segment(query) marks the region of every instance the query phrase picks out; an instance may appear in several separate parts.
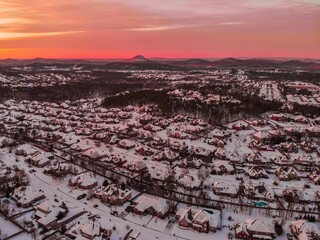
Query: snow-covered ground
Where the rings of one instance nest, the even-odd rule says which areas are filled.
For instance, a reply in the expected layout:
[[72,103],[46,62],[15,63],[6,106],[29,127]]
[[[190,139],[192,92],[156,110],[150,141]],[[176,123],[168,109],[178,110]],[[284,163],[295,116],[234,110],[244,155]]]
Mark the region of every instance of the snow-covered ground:
[[[52,142],[56,148],[54,160],[50,159],[50,163],[57,162],[61,155],[68,163],[71,158],[66,152],[73,154],[75,159],[86,157],[88,164],[109,162],[115,171],[132,176],[139,176],[139,170],[129,168],[142,167],[147,169],[151,179],[165,180],[172,173],[179,186],[176,190],[195,195],[199,194],[201,188],[211,200],[221,200],[234,204],[238,203],[239,198],[217,195],[213,186],[227,186],[237,192],[242,179],[247,190],[263,187],[280,198],[287,189],[294,189],[302,199],[316,199],[318,186],[311,181],[304,170],[298,169],[301,179],[281,181],[275,173],[280,166],[271,161],[273,157],[288,157],[291,163],[302,157],[309,156],[315,165],[319,165],[317,138],[302,137],[306,141],[315,146],[310,154],[297,143],[293,152],[287,152],[277,144],[270,146],[266,143],[253,148],[252,143],[258,144],[259,140],[254,137],[257,132],[273,133],[277,131],[285,132],[298,129],[304,133],[309,129],[317,130],[316,119],[307,119],[305,123],[297,123],[295,116],[287,116],[289,120],[273,120],[268,116],[260,116],[266,122],[260,125],[253,125],[250,119],[240,119],[219,127],[219,132],[201,119],[193,119],[186,116],[160,117],[150,111],[151,120],[147,123],[140,123],[142,118],[147,118],[146,110],[135,107],[125,115],[122,109],[109,110],[98,107],[101,98],[74,103],[65,103],[57,106],[49,103],[42,104],[26,102],[22,103],[10,102],[0,106],[0,116],[6,130],[30,126],[37,132],[32,134],[39,141]],[[77,198],[84,193],[89,197],[93,191],[68,186],[71,178],[80,173],[86,172],[88,167],[84,164],[80,167],[71,163],[72,172],[63,178],[57,179],[43,173],[43,169],[26,162],[27,157],[32,159],[34,152],[46,152],[38,146],[18,144],[21,146],[0,148],[0,158],[4,165],[3,172],[8,167],[23,169],[27,172],[31,188],[43,191],[46,199],[54,199],[65,202],[69,209],[68,218],[85,211],[79,218],[83,217],[84,222],[88,214],[99,215],[98,221],[107,229],[113,229],[111,239],[122,237],[131,229],[140,232],[139,239],[212,239],[227,239],[227,235],[231,230],[227,228],[206,234],[187,229],[183,229],[176,223],[169,225],[170,218],[162,219],[150,215],[140,215],[126,212],[129,201],[122,206],[112,206],[103,203],[95,198],[78,200]],[[263,218],[268,224],[272,224],[272,218],[265,218],[265,213],[254,212],[250,217],[237,211],[232,213],[235,222],[243,222],[248,218]],[[253,166],[267,169],[266,178],[252,178],[244,174],[244,168]],[[228,163],[235,170],[222,174],[216,174],[211,171],[218,161]],[[96,180],[98,186],[102,185],[105,178],[96,174],[89,175]],[[185,167],[182,163],[190,162],[190,158],[200,164],[196,166]],[[128,147],[117,144],[120,139],[125,139],[134,147]],[[217,137],[221,140],[218,146],[208,144],[209,140]],[[136,145],[152,151],[150,155],[138,151]],[[274,208],[278,207],[279,203],[275,199],[265,204]],[[13,203],[11,208],[16,210],[11,215],[21,212],[22,208]],[[254,201],[247,196],[242,199],[244,203],[253,205]],[[102,140],[96,136],[101,133],[105,133],[111,138]],[[28,157],[14,154],[17,149],[25,152]],[[151,141],[159,142],[161,147],[149,146]],[[8,234],[13,234],[18,230],[8,226]],[[159,154],[168,155],[168,159],[154,158]],[[51,135],[61,136],[57,142],[50,139]],[[301,210],[307,205],[297,204],[294,209]],[[30,212],[16,219],[31,218]],[[281,198],[280,203],[287,208],[288,204]],[[132,199],[140,193],[132,190]],[[224,216],[222,225],[230,225]],[[82,111],[86,114],[85,122],[80,120],[83,116]],[[187,150],[188,159],[184,155],[183,148]],[[147,130],[151,125],[155,126],[153,131]],[[114,216],[114,210],[118,211],[119,216]],[[230,214],[227,209],[222,215]],[[40,199],[35,205],[46,200]],[[4,226],[9,223],[2,220]],[[286,224],[286,232],[290,231]],[[122,179],[118,184],[125,183]],[[165,123],[160,128],[160,122]],[[291,144],[287,140],[284,144]],[[311,186],[308,190],[305,185]],[[109,123],[105,120],[112,119]],[[262,196],[255,192],[256,196]]]

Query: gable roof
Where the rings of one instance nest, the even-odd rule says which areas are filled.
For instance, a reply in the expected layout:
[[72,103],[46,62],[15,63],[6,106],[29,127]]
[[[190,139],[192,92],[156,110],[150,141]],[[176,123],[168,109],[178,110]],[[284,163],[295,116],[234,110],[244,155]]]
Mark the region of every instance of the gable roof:
[[251,222],[249,219],[248,224],[248,229],[249,231],[253,231],[263,233],[267,233],[274,234],[274,231],[270,229],[271,228],[262,221],[263,220],[257,219]]

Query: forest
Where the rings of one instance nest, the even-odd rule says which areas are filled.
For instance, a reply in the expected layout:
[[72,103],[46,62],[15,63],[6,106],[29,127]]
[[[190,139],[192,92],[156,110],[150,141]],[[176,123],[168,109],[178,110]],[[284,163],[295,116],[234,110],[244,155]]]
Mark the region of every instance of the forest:
[[164,114],[168,116],[179,113],[187,115],[191,117],[200,117],[212,124],[222,124],[230,121],[236,118],[243,117],[257,116],[262,113],[270,111],[277,111],[283,104],[273,101],[265,101],[256,95],[246,96],[238,95],[237,99],[241,101],[241,104],[227,103],[212,105],[197,101],[190,101],[186,102],[169,96],[165,90],[142,90],[104,98],[103,106],[107,108],[114,107],[123,107],[129,105],[134,105],[153,104],[157,105]]

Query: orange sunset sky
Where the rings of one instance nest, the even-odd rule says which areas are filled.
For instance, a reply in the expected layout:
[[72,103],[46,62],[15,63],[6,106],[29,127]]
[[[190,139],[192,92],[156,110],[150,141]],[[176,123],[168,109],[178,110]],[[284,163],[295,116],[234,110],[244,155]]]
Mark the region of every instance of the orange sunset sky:
[[320,58],[320,0],[28,0],[0,0],[0,58],[33,58],[37,57],[52,58],[127,58],[140,53],[148,57],[210,58],[231,57],[284,57],[307,58]]

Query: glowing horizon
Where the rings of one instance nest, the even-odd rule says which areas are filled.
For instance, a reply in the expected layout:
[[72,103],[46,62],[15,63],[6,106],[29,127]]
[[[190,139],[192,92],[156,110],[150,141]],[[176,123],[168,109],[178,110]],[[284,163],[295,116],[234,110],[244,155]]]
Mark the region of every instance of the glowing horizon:
[[160,0],[155,2],[139,0],[57,0],[53,1],[39,0],[28,2],[21,0],[0,0],[0,59],[9,58],[25,59],[38,57],[47,58],[75,58],[90,59],[129,58],[140,53],[149,58],[159,57],[170,58],[211,58],[234,57],[269,57],[304,58],[320,58],[320,0],[272,0],[266,1],[244,0],[234,0],[230,1],[216,0]]

